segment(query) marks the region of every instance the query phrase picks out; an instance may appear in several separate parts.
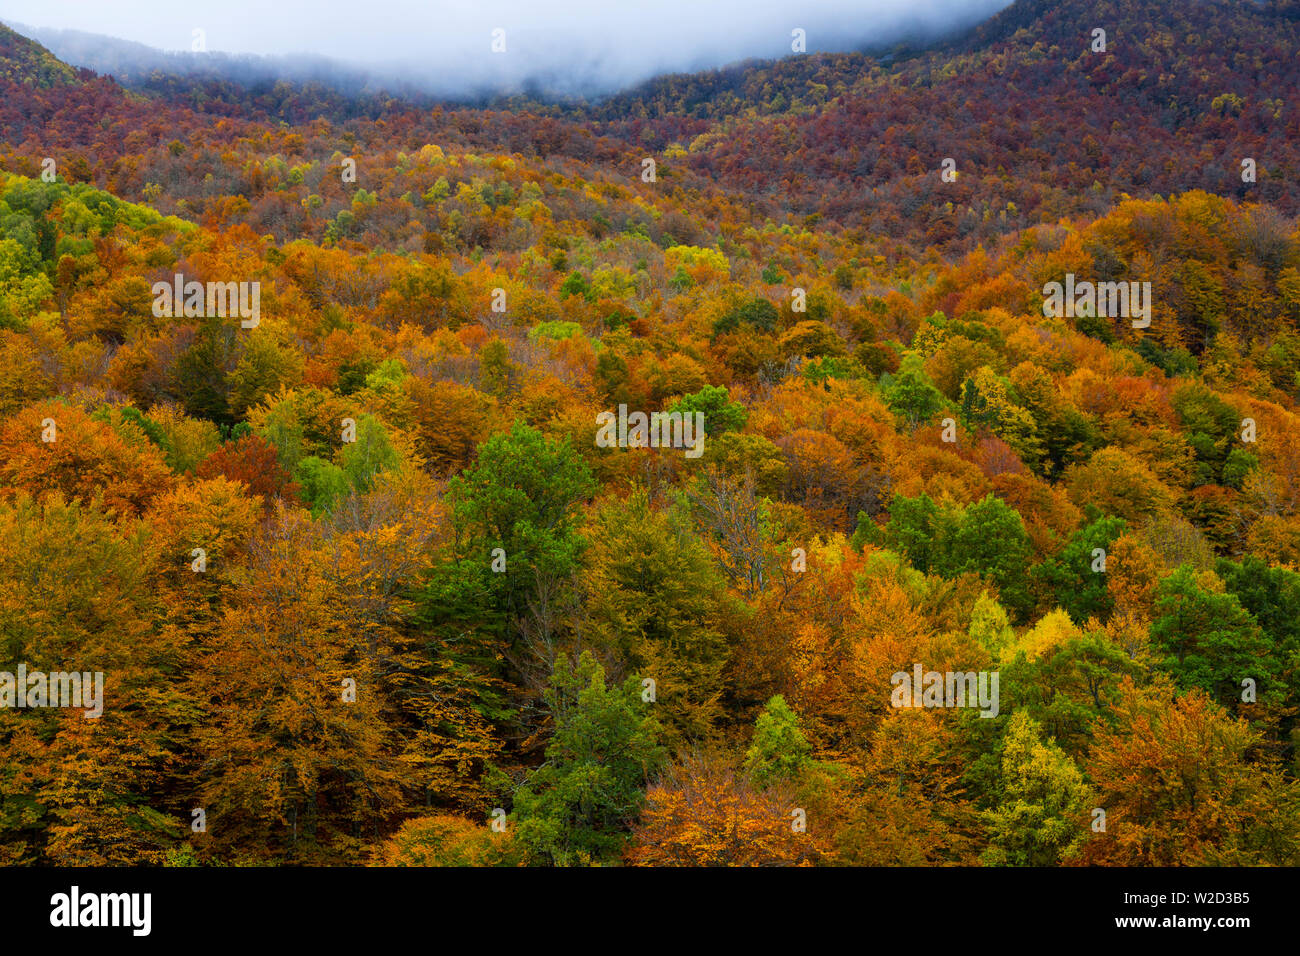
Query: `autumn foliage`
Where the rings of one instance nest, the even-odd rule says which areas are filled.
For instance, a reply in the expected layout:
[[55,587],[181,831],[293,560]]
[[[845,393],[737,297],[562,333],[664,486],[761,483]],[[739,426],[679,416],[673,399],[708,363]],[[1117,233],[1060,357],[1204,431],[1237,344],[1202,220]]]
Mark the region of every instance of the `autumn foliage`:
[[[658,81],[600,103],[421,109],[399,98],[350,101],[310,88],[253,91],[157,76],[137,92],[72,69],[0,26],[0,670],[103,672],[104,716],[67,708],[0,706],[0,862],[8,864],[368,864],[394,866],[1300,865],[1300,297],[1296,113],[1260,76],[1293,90],[1300,36],[1294,4],[1121,4],[1131,42],[1096,60],[1064,25],[1082,4],[1021,1],[971,34],[891,65],[860,54],[818,55]],[[1045,315],[1043,286],[1069,275],[1151,284],[1150,326],[1116,315]],[[155,314],[151,289],[181,273],[200,282],[258,282],[261,306],[255,327],[230,314]],[[915,669],[999,677],[996,716],[972,706],[898,706],[894,688]],[[699,449],[597,442],[598,416],[619,408],[704,419]],[[956,183],[938,177],[952,143],[965,150]],[[1258,156],[1259,181],[1246,185],[1234,164]]]

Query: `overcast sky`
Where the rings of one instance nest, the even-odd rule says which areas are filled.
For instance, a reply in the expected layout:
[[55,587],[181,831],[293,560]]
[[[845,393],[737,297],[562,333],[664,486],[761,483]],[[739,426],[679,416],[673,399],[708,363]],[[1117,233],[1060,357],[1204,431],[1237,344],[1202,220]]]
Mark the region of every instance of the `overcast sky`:
[[[632,82],[660,72],[717,66],[750,56],[771,57],[789,54],[793,28],[806,30],[808,51],[852,49],[866,43],[888,43],[915,27],[941,31],[967,25],[1011,3],[1006,0],[613,0],[211,0],[0,0],[0,18],[30,25],[101,33],[167,50],[190,50],[194,29],[203,29],[208,51],[267,54],[312,53],[352,63],[431,76],[463,74],[476,80],[554,72],[594,80],[604,87]],[[497,27],[505,30],[506,53],[493,55],[491,32]]]

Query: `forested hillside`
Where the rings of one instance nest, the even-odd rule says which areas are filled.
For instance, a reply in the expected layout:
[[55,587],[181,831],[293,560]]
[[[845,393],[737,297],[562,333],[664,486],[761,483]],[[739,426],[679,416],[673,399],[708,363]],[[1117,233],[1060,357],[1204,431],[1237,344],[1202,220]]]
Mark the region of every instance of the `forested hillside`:
[[[159,75],[131,89],[70,66],[0,25],[0,672],[103,672],[103,713],[0,702],[0,863],[50,865],[1297,865],[1300,861],[1300,364],[1300,2],[1021,1],[970,33],[892,57],[816,53],[659,80],[593,104],[512,100],[476,107]],[[927,673],[979,675],[980,701],[961,706],[918,685]],[[1079,282],[1122,291],[1052,315],[1049,287]],[[639,439],[629,413],[676,415],[673,441]]]

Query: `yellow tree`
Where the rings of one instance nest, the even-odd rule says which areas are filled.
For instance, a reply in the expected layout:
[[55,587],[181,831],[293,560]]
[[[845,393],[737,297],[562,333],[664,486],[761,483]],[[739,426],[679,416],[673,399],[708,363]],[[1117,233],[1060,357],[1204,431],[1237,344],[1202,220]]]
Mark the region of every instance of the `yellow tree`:
[[[786,785],[761,789],[725,760],[694,755],[667,770],[659,782],[647,791],[645,806],[626,857],[633,865],[656,866],[807,866],[821,855],[810,834],[806,814],[803,819],[793,787]],[[825,821],[813,821],[813,827]]]
[[254,853],[286,860],[356,860],[364,831],[374,832],[384,819],[403,808],[402,768],[384,718],[385,674],[348,614],[349,601],[330,574],[329,545],[321,529],[300,512],[287,512],[281,507],[273,524],[251,544],[248,562],[238,576],[211,649],[199,660],[192,693],[207,704],[211,716],[195,730],[201,764],[195,799],[207,816],[204,842],[223,858],[251,847]]
[[[51,695],[56,674],[77,674],[81,701],[58,700],[73,706],[0,707],[0,744],[6,756],[0,763],[0,857],[9,862],[38,862],[62,865],[107,865],[157,863],[182,830],[181,809],[165,793],[176,768],[178,731],[193,713],[179,690],[182,650],[174,632],[154,626],[157,609],[153,585],[155,554],[146,529],[135,522],[121,523],[99,503],[66,502],[56,491],[39,503],[25,495],[0,504],[0,672],[46,673]],[[74,689],[70,678],[58,678],[59,685]]]
[[1197,689],[1180,696],[1163,678],[1141,690],[1126,678],[1120,699],[1109,719],[1097,722],[1086,769],[1098,792],[1098,806],[1106,811],[1106,831],[1092,835],[1081,858],[1084,863],[1126,866],[1225,865],[1296,865],[1300,858],[1300,788],[1267,762],[1253,757],[1261,736],[1243,720],[1231,718]]

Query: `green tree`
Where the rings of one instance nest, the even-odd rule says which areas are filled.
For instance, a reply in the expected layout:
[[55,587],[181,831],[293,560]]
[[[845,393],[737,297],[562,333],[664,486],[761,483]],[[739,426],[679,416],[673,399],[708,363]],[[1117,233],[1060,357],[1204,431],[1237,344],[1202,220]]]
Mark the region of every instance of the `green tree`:
[[742,326],[748,326],[752,329],[770,334],[775,328],[780,315],[777,308],[769,301],[761,297],[752,297],[729,311],[715,321],[713,327],[713,337],[736,331]]
[[628,366],[622,356],[610,348],[605,348],[598,355],[595,370],[593,374],[593,382],[601,399],[613,406],[631,403],[631,394],[628,388],[629,374]]
[[1001,746],[1001,774],[998,806],[984,815],[992,845],[981,857],[986,865],[1044,866],[1055,865],[1073,855],[1086,833],[1086,812],[1093,802],[1081,770],[1051,741],[1043,742],[1040,738],[1041,727],[1022,710],[1011,715],[1008,729]]
[[359,492],[364,493],[372,487],[375,475],[380,472],[397,470],[401,464],[401,455],[392,445],[384,428],[374,415],[363,415],[356,423],[355,441],[345,444],[340,454],[341,468],[350,485]]
[[456,558],[462,564],[457,573],[476,590],[490,596],[490,605],[510,625],[529,614],[529,606],[549,597],[573,577],[587,543],[577,530],[577,505],[591,496],[595,484],[588,466],[567,442],[550,439],[519,421],[508,432],[496,434],[480,447],[477,461],[449,483],[447,493],[459,545]]
[[187,414],[193,417],[211,420],[220,425],[234,424],[235,418],[230,406],[230,374],[235,368],[235,328],[219,319],[208,319],[202,321],[193,343],[176,361],[173,367],[169,386],[172,393],[178,396]]
[[630,669],[656,681],[656,697],[667,742],[676,745],[709,735],[722,712],[723,670],[729,651],[719,627],[718,597],[723,591],[721,578],[707,549],[692,531],[687,513],[681,509],[654,511],[644,488],[637,488],[626,502],[617,499],[601,509],[592,527],[589,568],[583,580],[588,597],[587,613],[594,640],[618,654]]
[[707,435],[712,439],[730,431],[739,431],[744,428],[749,413],[742,404],[730,400],[726,387],[706,385],[698,392],[683,397],[667,410],[672,413],[692,414],[698,412],[703,413],[704,428]]
[[[1196,485],[1217,483],[1240,426],[1241,413],[1201,382],[1192,382],[1180,387],[1171,400],[1188,442],[1196,453],[1197,464]],[[1238,458],[1230,475],[1238,473],[1245,463]]]
[[1191,567],[1183,565],[1159,583],[1155,608],[1156,616],[1150,628],[1152,648],[1160,657],[1159,667],[1172,675],[1181,686],[1201,688],[1230,710],[1236,711],[1240,704],[1242,678],[1255,679],[1261,699],[1266,692],[1277,690],[1272,684],[1276,666],[1273,651],[1256,622],[1234,594],[1211,591]]
[[338,503],[349,492],[350,484],[344,471],[336,465],[314,456],[310,456],[298,462],[293,474],[294,480],[300,487],[300,495],[315,517],[333,510]]
[[226,377],[230,412],[233,417],[243,417],[249,408],[282,387],[292,387],[300,381],[304,364],[302,354],[284,342],[281,338],[265,328],[258,328],[247,340],[234,368]]
[[1023,620],[1031,607],[1028,585],[1032,548],[1022,519],[1017,511],[992,494],[963,508],[950,505],[940,507],[924,493],[916,498],[895,495],[890,504],[890,519],[885,528],[885,542],[890,549],[903,553],[917,570],[936,573],[949,578],[970,572],[981,574],[997,584],[1000,603]]
[[904,359],[898,372],[888,377],[882,375],[883,396],[890,409],[912,429],[928,421],[944,407],[945,401],[943,396],[926,375],[922,367],[920,356],[908,354]]
[[1262,559],[1248,554],[1239,564],[1222,558],[1215,569],[1228,590],[1254,618],[1276,646],[1283,652],[1292,653],[1300,652],[1300,574],[1285,568],[1269,567]]
[[408,372],[404,363],[399,359],[388,359],[379,363],[365,375],[364,381],[365,387],[377,391],[381,391],[387,388],[398,386],[408,377]]
[[998,586],[1000,602],[1023,620],[1031,608],[1028,579],[1032,550],[1024,523],[1017,511],[995,496],[990,495],[981,501],[972,503],[961,511],[950,513],[948,521],[941,522],[936,540],[935,569],[948,578],[968,572],[976,572],[989,578]]
[[586,297],[590,291],[590,287],[586,279],[579,272],[571,272],[560,286],[560,298],[564,299],[573,296]]
[[1128,524],[1120,517],[1102,517],[1075,532],[1060,553],[1046,560],[1035,570],[1034,577],[1050,603],[1065,610],[1077,624],[1085,624],[1090,617],[1107,618],[1114,606],[1104,571],[1096,570],[1102,557],[1097,551],[1109,552],[1116,540],[1125,533]]
[[1069,640],[1049,655],[1032,661],[1022,653],[1002,665],[1002,697],[1004,710],[1025,709],[1066,752],[1077,756],[1091,741],[1094,721],[1109,719],[1109,712],[1117,700],[1121,683],[1126,676],[1136,679],[1146,671],[1144,665],[1131,659],[1127,653],[1100,633],[1089,633]]
[[889,507],[889,520],[885,528],[885,536],[890,548],[905,555],[914,568],[926,573],[932,569],[936,531],[940,512],[938,505],[927,494],[923,493],[914,499],[895,493]]
[[765,787],[777,781],[796,778],[808,765],[811,747],[799,726],[798,717],[780,694],[769,700],[756,722],[752,743],[746,754],[744,768],[758,785]]
[[497,337],[483,345],[480,351],[480,386],[483,391],[499,398],[504,397],[509,390],[512,379],[516,372],[516,366],[509,360],[509,348],[505,342]]
[[667,754],[657,741],[659,726],[642,701],[641,681],[633,675],[620,687],[606,687],[604,670],[589,652],[582,653],[575,670],[563,655],[558,659],[546,699],[554,719],[555,732],[546,749],[546,759],[515,793],[514,812],[518,838],[537,860],[562,866],[603,863],[615,859],[641,809],[648,780],[663,764]]

